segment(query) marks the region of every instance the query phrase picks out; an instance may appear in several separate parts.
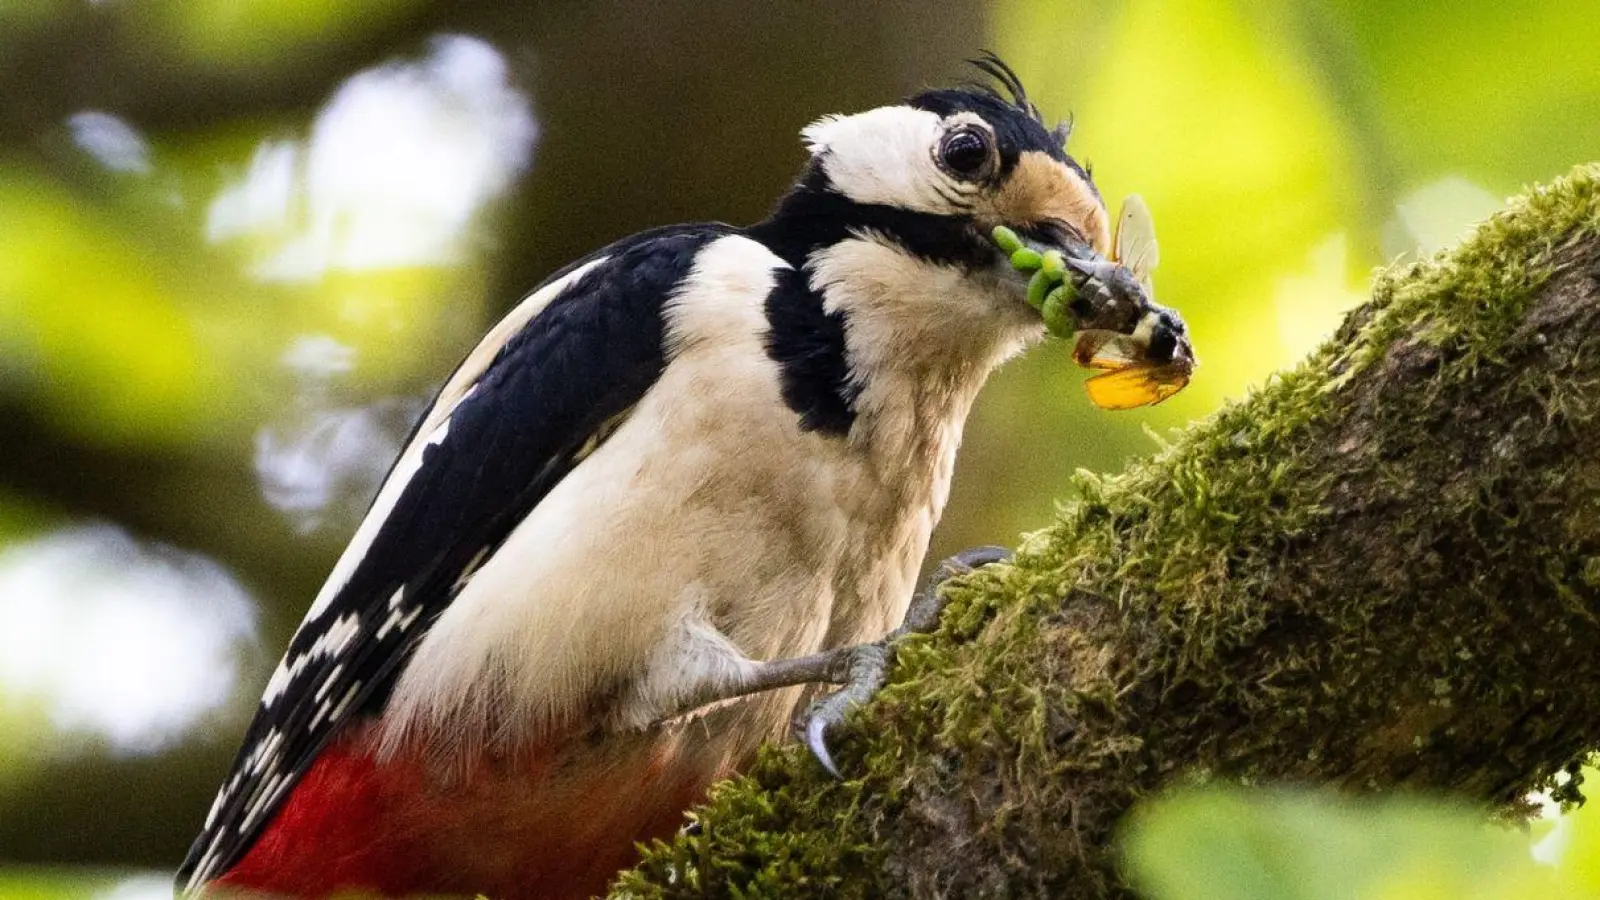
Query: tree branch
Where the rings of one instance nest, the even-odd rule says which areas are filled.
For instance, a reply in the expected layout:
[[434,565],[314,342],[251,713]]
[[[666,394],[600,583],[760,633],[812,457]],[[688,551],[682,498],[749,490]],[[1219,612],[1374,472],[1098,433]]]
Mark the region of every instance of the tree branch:
[[1299,367],[1184,433],[1170,449],[1114,478],[1080,477],[1080,497],[1010,565],[982,571],[957,583],[940,632],[902,646],[890,687],[833,742],[850,782],[833,782],[795,746],[769,750],[748,777],[721,786],[701,814],[702,832],[656,848],[616,888],[620,896],[1124,896],[1113,841],[1118,821],[1137,800],[1180,778],[1316,782],[1363,790],[1396,787],[1451,791],[1511,811],[1600,744],[1600,185],[1600,166],[1590,165],[1517,201],[1453,252],[1388,272],[1330,342]]

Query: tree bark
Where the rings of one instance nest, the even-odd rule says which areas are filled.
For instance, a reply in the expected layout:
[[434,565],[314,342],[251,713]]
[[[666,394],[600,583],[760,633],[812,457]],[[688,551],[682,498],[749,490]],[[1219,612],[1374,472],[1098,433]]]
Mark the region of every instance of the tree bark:
[[1589,165],[1518,200],[1451,253],[1387,271],[1333,339],[1304,363],[1180,435],[1170,448],[1110,479],[1084,475],[1057,523],[1028,541],[1014,560],[952,583],[940,632],[902,644],[889,686],[832,740],[847,780],[833,781],[795,745],[769,749],[748,776],[720,786],[699,814],[700,831],[654,847],[615,887],[615,897],[1030,896],[1085,898],[1129,896],[1116,853],[1117,824],[1134,803],[1176,781],[1308,782],[1361,791],[1396,788],[1448,791],[1517,815],[1528,791],[1554,786],[1600,744],[1600,254],[1600,165]]

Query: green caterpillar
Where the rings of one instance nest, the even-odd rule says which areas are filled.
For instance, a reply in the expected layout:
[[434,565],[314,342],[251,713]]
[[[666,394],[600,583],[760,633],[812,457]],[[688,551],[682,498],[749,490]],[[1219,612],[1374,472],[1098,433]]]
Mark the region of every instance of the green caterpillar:
[[1075,324],[1069,310],[1075,297],[1073,284],[1066,278],[1067,269],[1064,256],[1058,251],[1052,249],[1041,252],[1027,246],[1015,231],[1005,226],[997,226],[992,233],[993,242],[1009,256],[1010,263],[1019,272],[1032,273],[1027,290],[1027,302],[1040,313],[1048,332],[1058,338],[1069,339],[1075,334]]

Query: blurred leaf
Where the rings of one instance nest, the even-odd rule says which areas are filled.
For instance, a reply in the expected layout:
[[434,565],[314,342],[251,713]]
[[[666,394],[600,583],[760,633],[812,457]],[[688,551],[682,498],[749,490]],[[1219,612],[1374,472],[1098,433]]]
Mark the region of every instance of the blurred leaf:
[[115,887],[118,879],[104,874],[81,874],[66,870],[20,868],[0,871],[0,896],[10,900],[80,900]]
[[294,61],[297,51],[313,45],[333,45],[383,26],[420,4],[415,0],[357,0],[333,4],[318,0],[163,0],[147,7],[143,14],[159,42],[179,49],[194,61],[219,68],[255,66],[281,67]]
[[[1124,848],[1134,883],[1152,900],[1231,900],[1254,898],[1281,900],[1409,900],[1594,896],[1569,876],[1533,861],[1525,834],[1487,824],[1482,814],[1462,805],[1408,798],[1359,801],[1321,793],[1211,789],[1182,792],[1136,809],[1124,836]],[[1567,853],[1562,858],[1575,863],[1584,853]]]
[[219,398],[215,380],[205,377],[205,349],[190,320],[172,303],[164,266],[110,222],[83,208],[71,195],[49,183],[0,168],[0,247],[0,325],[11,375],[51,398],[51,411],[71,430],[103,440],[164,442],[183,439],[204,428]]

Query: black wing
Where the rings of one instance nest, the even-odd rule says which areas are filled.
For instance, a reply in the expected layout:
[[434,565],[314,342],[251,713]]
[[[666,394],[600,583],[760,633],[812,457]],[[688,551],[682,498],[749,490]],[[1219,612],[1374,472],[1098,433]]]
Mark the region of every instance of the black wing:
[[[469,386],[452,382],[427,416],[430,433],[414,430],[410,449],[422,448],[414,473],[398,463],[388,479],[408,478],[344,584],[322,609],[314,609],[294,637],[207,819],[177,876],[189,892],[224,872],[241,858],[331,736],[342,724],[380,711],[403,664],[456,592],[458,581],[470,573],[653,385],[664,366],[663,303],[688,273],[695,255],[706,243],[733,230],[716,224],[658,229],[623,240],[551,277],[547,284],[601,258],[518,330],[495,329],[474,354],[492,353],[492,360]],[[454,400],[446,418],[440,407]]]

